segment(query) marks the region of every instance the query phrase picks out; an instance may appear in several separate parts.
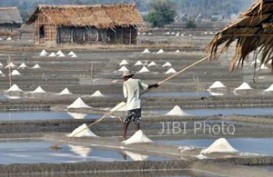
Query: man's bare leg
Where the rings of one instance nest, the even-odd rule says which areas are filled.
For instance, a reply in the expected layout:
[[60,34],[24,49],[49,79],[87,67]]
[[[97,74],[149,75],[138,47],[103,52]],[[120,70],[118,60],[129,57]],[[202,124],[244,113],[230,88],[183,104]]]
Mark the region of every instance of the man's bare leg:
[[126,140],[127,136],[127,131],[129,124],[130,123],[124,123],[124,124],[123,128],[124,126],[123,131],[123,140]]
[[136,131],[140,130],[140,123],[136,123]]

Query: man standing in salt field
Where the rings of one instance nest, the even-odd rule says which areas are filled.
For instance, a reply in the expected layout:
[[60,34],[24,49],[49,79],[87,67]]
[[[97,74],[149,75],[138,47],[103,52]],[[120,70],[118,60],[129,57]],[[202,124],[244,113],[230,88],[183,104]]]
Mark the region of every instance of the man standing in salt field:
[[159,86],[156,82],[156,84],[149,85],[143,82],[139,79],[133,79],[133,74],[129,71],[124,71],[122,76],[124,80],[123,89],[123,93],[126,100],[127,98],[126,105],[127,115],[123,121],[124,125],[123,140],[126,140],[127,136],[127,130],[130,123],[135,123],[137,132],[139,129],[140,131],[141,111],[141,90],[145,90],[153,88],[157,88]]

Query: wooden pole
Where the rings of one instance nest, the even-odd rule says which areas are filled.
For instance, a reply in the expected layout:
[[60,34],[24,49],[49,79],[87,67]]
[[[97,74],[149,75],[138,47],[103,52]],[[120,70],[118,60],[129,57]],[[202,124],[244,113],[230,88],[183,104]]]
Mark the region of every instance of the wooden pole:
[[9,65],[8,69],[9,67],[9,82],[11,88],[12,83],[11,70],[10,63],[11,63],[10,59],[10,55],[8,55],[9,62],[8,66]]
[[91,66],[91,80],[93,80],[94,65],[92,61]]

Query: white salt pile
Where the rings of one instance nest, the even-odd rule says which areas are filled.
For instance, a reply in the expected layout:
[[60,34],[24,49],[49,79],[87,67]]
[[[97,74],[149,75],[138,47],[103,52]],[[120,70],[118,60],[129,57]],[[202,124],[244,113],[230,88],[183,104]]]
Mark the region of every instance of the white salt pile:
[[3,73],[0,69],[0,75],[3,75]]
[[171,35],[175,35],[175,32],[172,32]]
[[261,62],[258,58],[255,62],[255,60],[250,63],[252,67],[253,66],[253,64],[254,66],[256,61],[256,65],[260,64]]
[[175,69],[171,68],[169,70],[164,73],[167,74],[173,74],[177,73]]
[[265,70],[270,69],[264,64],[263,64],[258,68],[261,70]]
[[41,68],[39,64],[35,64],[32,68],[33,69],[37,69]]
[[184,116],[189,115],[183,111],[177,104],[171,111],[170,111],[165,115],[172,116]]
[[239,86],[240,87],[233,89],[236,90],[248,90],[252,89],[249,85],[249,84],[245,82],[243,83]]
[[149,31],[148,35],[152,35],[151,31],[150,33]]
[[150,72],[148,68],[144,66],[143,66],[140,71],[137,72],[142,73]]
[[155,53],[157,54],[161,54],[165,52],[163,51],[165,50],[161,49],[157,52]]
[[79,57],[75,54],[70,56],[72,57],[70,58],[75,58]]
[[168,35],[172,34],[170,32],[166,32],[167,36]]
[[142,35],[145,36],[146,34],[146,32],[143,32]]
[[225,138],[221,138],[219,139],[218,139],[207,148],[201,151],[201,154],[218,153],[234,153],[238,152],[237,150],[233,148]]
[[180,32],[177,32],[176,35],[177,37],[180,36]]
[[148,64],[148,67],[154,66],[158,65],[156,63],[152,61],[152,62]]
[[122,142],[126,145],[138,143],[152,143],[153,141],[146,136],[143,132],[142,130],[138,130],[135,134],[128,139]]
[[21,89],[15,84],[14,84],[6,91],[11,92],[20,92],[23,90]]
[[126,71],[130,71],[124,66],[123,66],[117,71],[122,71],[120,72]]
[[186,35],[182,33],[181,36],[182,37]]
[[192,34],[189,34],[190,37],[192,37]]
[[204,32],[205,35],[209,34],[207,33],[209,32]]
[[77,128],[71,133],[66,136],[70,137],[96,137],[98,136],[94,134],[89,128],[86,124],[83,124]]
[[67,112],[72,118],[77,119],[83,119],[88,115],[86,114],[81,113]]
[[0,41],[4,39],[0,38]]
[[71,151],[80,156],[84,158],[87,158],[92,151],[92,149],[88,147],[81,146],[75,145],[68,145],[71,149]]
[[90,106],[83,102],[83,101],[80,97],[76,99],[71,105],[67,106],[67,108],[92,108]]
[[0,68],[4,67],[3,66],[3,65],[0,61]]
[[180,50],[176,50],[175,53],[180,53]]
[[13,39],[10,37],[9,37],[5,40],[10,41]]
[[39,86],[33,91],[31,92],[34,93],[46,93],[45,89],[44,91],[43,88],[40,86]]
[[13,76],[20,76],[22,74],[17,70],[13,70],[11,74]]
[[269,92],[273,91],[273,83],[271,86],[264,90],[264,92]]
[[16,65],[11,62],[7,65],[6,66],[5,68],[13,68],[18,67]]
[[150,53],[149,49],[146,48],[143,52],[140,53],[145,54],[146,54]]
[[42,50],[39,55],[41,56],[45,56],[49,53],[45,50]]
[[65,57],[65,54],[61,53],[60,54],[59,52],[58,57]]
[[90,96],[93,97],[105,97],[105,95],[104,95],[98,90],[97,90]]
[[126,61],[128,60],[122,60],[119,65],[121,66],[126,65],[130,64]]
[[72,51],[68,53],[69,56],[76,55],[73,51]]
[[64,55],[62,51],[60,50],[55,54],[59,56],[60,55]]
[[149,156],[136,153],[128,151],[124,151],[124,153],[128,156],[134,161],[142,161],[146,160]]
[[53,52],[51,53],[49,53],[51,54],[47,56],[49,57],[56,57],[57,55]]
[[219,81],[215,81],[209,88],[210,89],[223,88],[227,87],[223,84],[223,83]]
[[18,68],[18,69],[22,69],[27,68],[27,65],[24,63],[22,63]]
[[173,65],[169,62],[166,62],[166,63],[161,66],[163,67],[171,67]]
[[59,93],[61,95],[68,95],[73,94],[66,88]]
[[139,66],[144,64],[140,61],[138,61],[133,65],[138,66]]

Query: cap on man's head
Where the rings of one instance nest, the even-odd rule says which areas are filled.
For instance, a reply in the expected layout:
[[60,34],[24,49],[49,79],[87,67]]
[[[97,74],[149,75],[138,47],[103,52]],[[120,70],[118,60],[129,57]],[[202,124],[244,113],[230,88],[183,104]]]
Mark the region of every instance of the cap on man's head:
[[125,77],[129,77],[135,75],[130,71],[123,71],[122,77],[124,78]]

